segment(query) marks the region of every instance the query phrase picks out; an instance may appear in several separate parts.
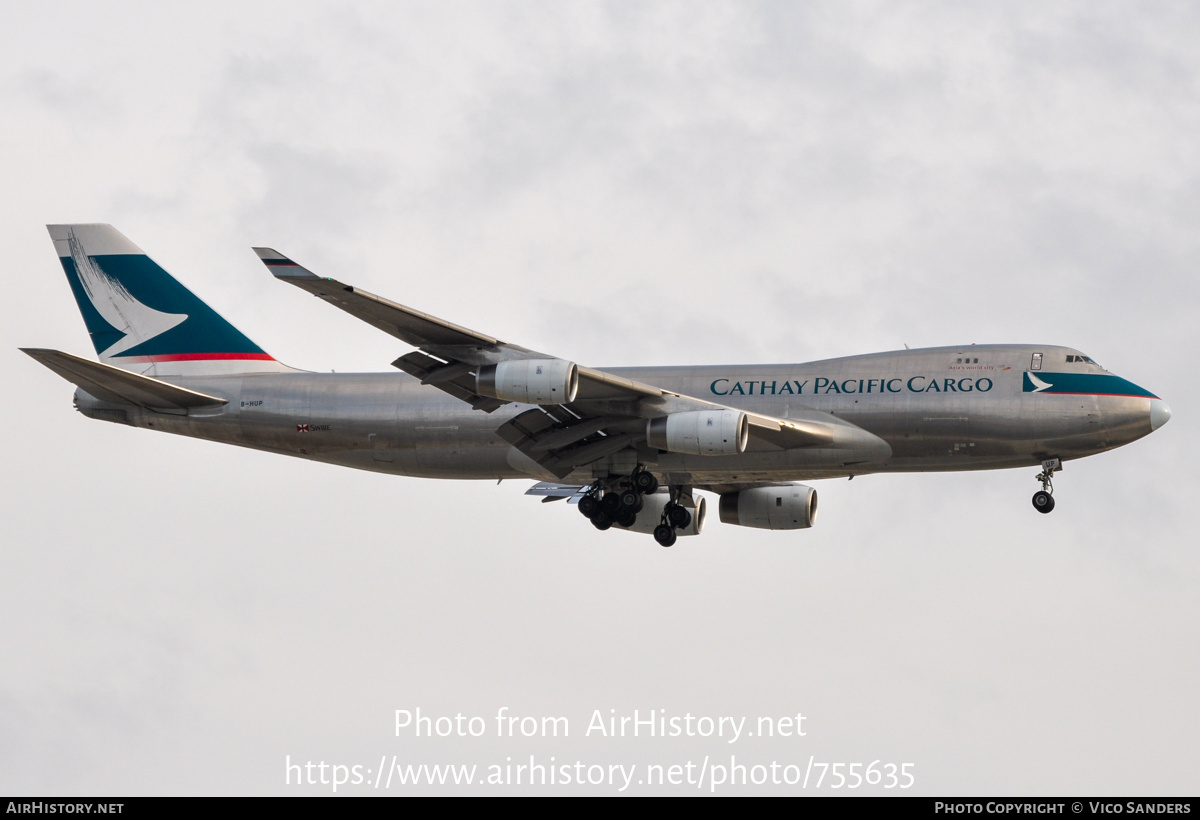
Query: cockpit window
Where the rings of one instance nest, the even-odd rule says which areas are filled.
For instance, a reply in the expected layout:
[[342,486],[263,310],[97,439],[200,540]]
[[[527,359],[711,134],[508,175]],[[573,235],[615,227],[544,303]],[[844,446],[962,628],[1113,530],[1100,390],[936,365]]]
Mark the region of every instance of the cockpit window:
[[1074,362],[1081,363],[1087,363],[1095,365],[1097,363],[1089,357],[1081,355],[1068,355],[1066,359],[1069,364]]

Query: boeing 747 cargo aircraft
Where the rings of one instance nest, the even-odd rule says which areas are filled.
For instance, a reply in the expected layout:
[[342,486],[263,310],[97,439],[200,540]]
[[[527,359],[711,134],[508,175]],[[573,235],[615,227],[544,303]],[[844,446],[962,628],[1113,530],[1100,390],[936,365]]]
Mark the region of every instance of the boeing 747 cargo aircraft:
[[50,234],[100,362],[47,348],[23,351],[77,386],[74,406],[88,417],[379,472],[444,479],[530,479],[538,482],[528,492],[547,501],[566,498],[597,528],[650,532],[663,547],[703,529],[707,492],[719,496],[719,519],[733,525],[782,530],[812,527],[817,511],[817,492],[799,481],[875,473],[1038,467],[1034,508],[1046,514],[1054,508],[1052,476],[1066,462],[1125,445],[1161,427],[1171,416],[1166,402],[1071,348],[1039,344],[983,345],[895,351],[800,364],[597,369],[525,348],[414,310],[333,279],[320,277],[270,248],[254,249],[273,274],[415,348],[391,362],[398,372],[351,374],[306,372],[283,365],[222,318],[110,225],[49,225]]

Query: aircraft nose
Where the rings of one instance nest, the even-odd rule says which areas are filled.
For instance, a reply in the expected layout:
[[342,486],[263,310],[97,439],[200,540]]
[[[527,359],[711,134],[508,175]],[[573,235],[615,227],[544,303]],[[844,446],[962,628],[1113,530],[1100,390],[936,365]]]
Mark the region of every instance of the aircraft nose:
[[1150,422],[1152,431],[1156,430],[1161,427],[1169,421],[1171,414],[1170,408],[1165,402],[1159,399],[1152,399],[1150,403]]

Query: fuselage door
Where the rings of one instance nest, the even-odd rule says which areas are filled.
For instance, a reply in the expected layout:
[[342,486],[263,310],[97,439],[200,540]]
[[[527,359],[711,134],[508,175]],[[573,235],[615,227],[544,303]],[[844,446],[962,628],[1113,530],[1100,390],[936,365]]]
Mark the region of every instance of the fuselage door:
[[1031,361],[1030,370],[1034,371],[1038,371],[1042,369],[1043,354],[1039,352],[1034,354],[1033,352]]

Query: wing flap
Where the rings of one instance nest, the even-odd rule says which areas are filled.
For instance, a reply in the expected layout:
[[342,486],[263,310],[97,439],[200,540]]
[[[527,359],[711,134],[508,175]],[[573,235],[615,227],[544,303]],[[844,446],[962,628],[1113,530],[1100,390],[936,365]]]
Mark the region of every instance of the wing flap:
[[604,434],[602,429],[621,419],[573,419],[559,409],[560,417],[551,415],[547,408],[536,408],[521,413],[497,429],[498,435],[557,477],[564,478],[574,470],[612,454],[634,443],[638,437],[627,433]]
[[553,417],[539,409],[531,409],[514,417],[497,429],[497,434],[503,439],[557,477],[562,478],[569,474],[570,470],[563,472],[554,468],[558,459],[556,454],[548,451],[536,452],[533,448],[541,434],[555,426],[556,422]]
[[531,448],[531,452],[541,452],[549,450],[559,449],[569,446],[601,431],[606,427],[620,420],[615,418],[607,417],[598,417],[578,421],[546,432],[538,438]]
[[154,410],[179,411],[193,408],[216,407],[226,404],[228,400],[195,391],[126,370],[50,349],[22,349],[21,350],[54,372],[98,399],[115,402],[132,404]]
[[606,435],[599,439],[562,450],[554,451],[558,457],[551,462],[543,464],[548,470],[562,479],[576,469],[618,452],[634,443],[637,437],[632,434],[619,433],[611,435]]
[[582,485],[569,485],[546,482],[539,482],[526,491],[525,495],[542,497],[543,503],[567,499],[569,504],[576,504],[588,488]]
[[392,362],[393,366],[421,380],[422,384],[433,386],[469,404],[475,409],[490,413],[507,403],[494,398],[482,396],[474,391],[475,381],[473,373],[477,366],[461,362],[447,362],[418,351],[414,351],[399,358]]

